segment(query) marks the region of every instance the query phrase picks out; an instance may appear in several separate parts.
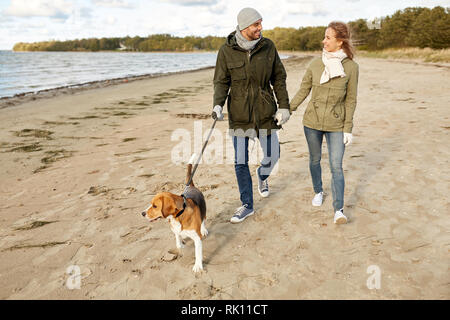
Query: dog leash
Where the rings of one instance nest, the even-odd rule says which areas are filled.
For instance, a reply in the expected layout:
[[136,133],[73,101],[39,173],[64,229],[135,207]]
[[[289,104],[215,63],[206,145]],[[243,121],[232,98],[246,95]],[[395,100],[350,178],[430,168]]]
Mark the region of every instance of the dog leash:
[[190,177],[188,181],[185,186],[185,188],[182,194],[181,195],[183,198],[183,208],[176,216],[177,219],[181,214],[183,214],[187,206],[185,194],[187,187],[189,187],[193,179],[194,175],[196,171],[201,158],[212,134],[212,133],[218,119],[214,119],[214,121],[207,138],[204,144],[200,155],[197,159]]
[[196,164],[195,164],[189,180],[186,185],[187,188],[191,183],[194,175],[196,171],[201,158],[208,143],[212,133],[217,121],[217,119],[215,119],[211,128],[208,136],[204,144],[200,155],[197,159]]

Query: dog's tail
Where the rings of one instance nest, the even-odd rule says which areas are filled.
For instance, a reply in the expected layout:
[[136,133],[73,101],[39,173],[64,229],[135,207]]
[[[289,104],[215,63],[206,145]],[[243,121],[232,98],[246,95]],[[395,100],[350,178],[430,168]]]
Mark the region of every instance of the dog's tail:
[[[198,156],[194,153],[191,157],[188,163],[187,169],[186,182],[185,181],[186,185],[189,181],[191,177],[192,171],[192,166],[195,161],[196,161],[197,157]],[[189,186],[195,187],[194,186],[193,180],[192,180]]]

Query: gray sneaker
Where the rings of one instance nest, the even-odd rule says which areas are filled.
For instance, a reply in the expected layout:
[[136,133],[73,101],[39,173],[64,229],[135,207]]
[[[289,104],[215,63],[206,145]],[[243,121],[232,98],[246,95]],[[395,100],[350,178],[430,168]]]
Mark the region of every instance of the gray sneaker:
[[252,209],[247,209],[247,204],[238,208],[233,216],[230,221],[232,223],[239,223],[246,219],[248,217],[254,214],[254,210]]
[[269,188],[268,181],[268,177],[265,181],[261,180],[259,173],[259,166],[256,170],[256,174],[258,179],[258,190],[261,197],[268,197],[270,193]]

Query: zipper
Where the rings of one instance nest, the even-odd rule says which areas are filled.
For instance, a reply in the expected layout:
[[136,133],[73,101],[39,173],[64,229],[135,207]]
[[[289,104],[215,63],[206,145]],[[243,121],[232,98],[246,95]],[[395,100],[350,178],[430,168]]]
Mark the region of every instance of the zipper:
[[[253,92],[252,88],[253,90],[250,74],[248,71],[249,90],[249,107],[251,108],[250,111],[252,113],[253,117],[253,122],[256,126],[256,113],[254,109],[253,111],[253,98],[254,100]],[[247,52],[248,64],[248,70],[250,71],[250,64],[251,56],[251,52],[249,51]]]

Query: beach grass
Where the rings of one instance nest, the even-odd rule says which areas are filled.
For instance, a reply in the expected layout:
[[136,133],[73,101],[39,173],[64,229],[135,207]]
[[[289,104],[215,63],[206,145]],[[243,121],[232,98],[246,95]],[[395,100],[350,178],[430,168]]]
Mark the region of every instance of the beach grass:
[[439,62],[450,63],[450,49],[440,49],[440,50],[428,48],[400,48],[398,49],[389,49],[374,51],[358,50],[356,54],[365,57],[374,58],[397,59],[414,59],[421,60],[425,62]]

